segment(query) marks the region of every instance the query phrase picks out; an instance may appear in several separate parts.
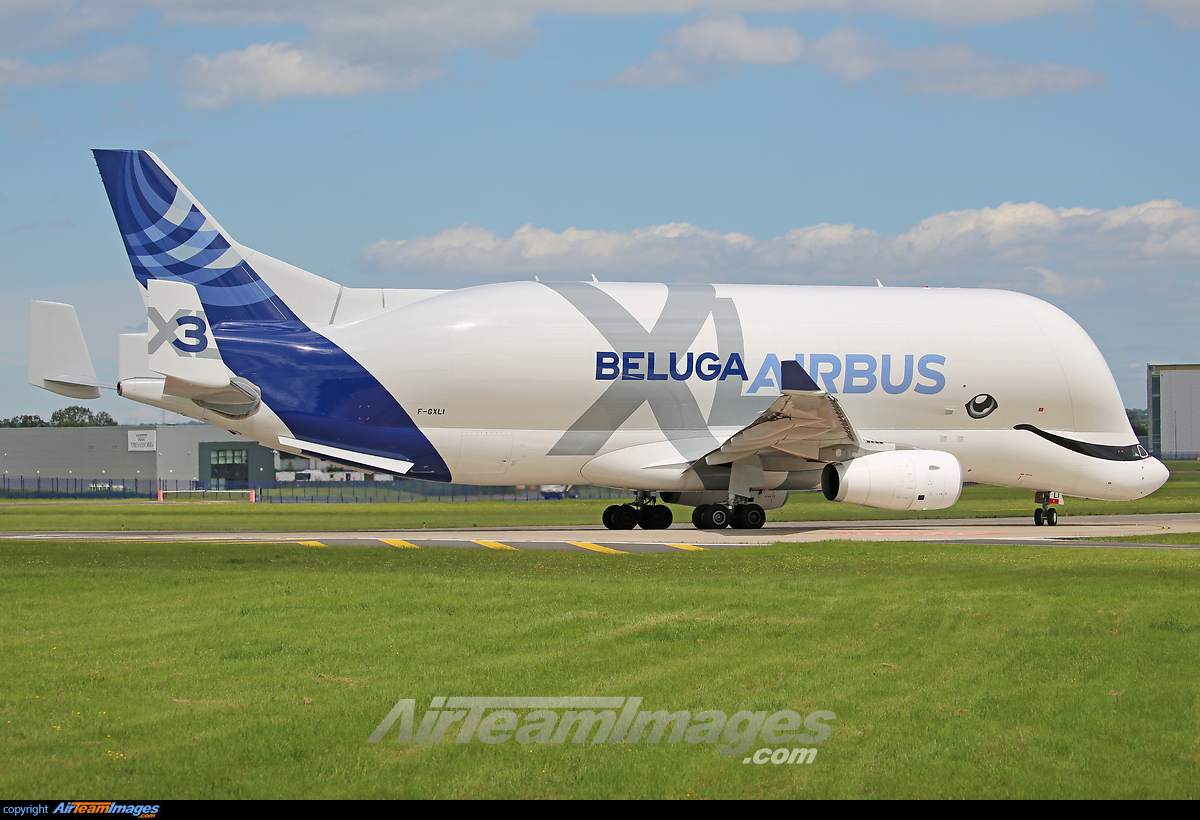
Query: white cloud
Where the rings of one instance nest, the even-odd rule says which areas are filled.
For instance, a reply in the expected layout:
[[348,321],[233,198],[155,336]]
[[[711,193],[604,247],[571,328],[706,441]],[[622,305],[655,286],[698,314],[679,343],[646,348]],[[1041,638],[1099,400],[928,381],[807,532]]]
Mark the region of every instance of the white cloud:
[[[720,13],[837,13],[847,15],[867,13],[945,24],[995,24],[1050,15],[1085,13],[1095,6],[1094,0],[877,0],[345,0],[335,5],[349,14],[380,14],[396,9],[434,12],[452,8],[473,16],[501,9],[527,17],[540,14],[617,15]],[[311,14],[321,5],[310,0],[257,0],[253,4],[238,0],[49,0],[62,18],[76,16],[83,19],[75,21],[64,20],[56,25],[80,29],[90,16],[100,19],[126,16],[132,8],[160,9],[166,24],[252,26],[293,21]],[[11,8],[28,9],[47,5],[45,0],[19,0],[5,4]],[[1153,3],[1184,5],[1189,0],[1145,0]]]
[[713,79],[724,71],[736,71],[741,65],[788,65],[803,58],[805,42],[793,29],[786,27],[751,27],[739,15],[717,17],[686,24],[662,38],[668,48],[654,54],[644,62],[630,67],[609,82],[615,85],[655,86],[686,85]]
[[136,17],[140,3],[123,0],[7,0],[0,4],[0,49],[22,53],[38,50],[63,48],[78,45],[97,32],[113,32],[122,30],[129,26]]
[[[188,61],[183,79],[189,106],[212,109],[249,101],[261,103],[285,97],[357,96],[395,90],[412,91],[424,83],[445,76],[444,63],[460,49],[475,48],[494,58],[515,57],[539,36],[530,15],[496,7],[475,8],[447,3],[384,4],[362,2],[331,5],[315,4],[296,9],[294,13],[312,35],[307,41],[259,43],[212,57],[197,54]],[[189,20],[238,21],[238,8],[220,5],[205,9],[188,8]],[[267,12],[260,8],[251,12],[261,17]]]
[[145,49],[137,45],[122,45],[100,53],[43,65],[35,65],[17,58],[0,58],[0,88],[7,86],[32,86],[53,84],[72,81],[105,84],[140,81],[145,75],[147,67]]
[[668,43],[688,55],[696,62],[709,61],[752,64],[783,65],[795,62],[803,56],[804,41],[793,29],[786,27],[751,27],[738,15],[719,18],[711,18],[684,25],[666,37]]
[[38,65],[19,58],[0,57],[0,126],[10,132],[29,138],[41,136],[44,130],[38,117],[20,114],[4,99],[4,91],[10,87],[51,85],[67,82],[79,82],[97,84],[108,84],[140,81],[146,76],[148,63],[146,51],[142,46],[129,44],[115,47],[106,51],[73,59]]
[[741,234],[719,234],[684,223],[672,223],[626,232],[611,232],[568,228],[560,233],[526,224],[506,240],[483,228],[467,225],[412,240],[383,240],[364,249],[360,260],[365,267],[377,270],[433,270],[460,274],[489,276],[504,272],[554,272],[562,270],[611,270],[616,267],[670,268],[680,263],[682,254],[690,264],[711,269],[714,261],[753,246],[756,240]]
[[1194,264],[1200,260],[1200,211],[1173,200],[1161,200],[1107,210],[1076,208],[1053,208],[1037,203],[1005,203],[998,207],[949,212],[928,218],[896,240],[916,257],[936,256],[947,262],[962,257],[985,255],[996,261],[1036,265],[1054,259],[1082,269],[1118,269],[1127,264]]
[[965,45],[928,46],[906,50],[880,36],[841,26],[816,41],[806,41],[789,27],[755,28],[736,15],[690,23],[663,38],[666,47],[609,80],[614,85],[661,86],[691,84],[712,80],[743,65],[785,65],[806,61],[852,85],[870,80],[893,81],[902,94],[967,96],[992,99],[1074,91],[1104,84],[1104,74],[1086,68],[1050,63],[1031,65],[977,51]]
[[249,101],[263,103],[285,97],[320,97],[361,95],[393,90],[411,90],[438,71],[432,67],[428,73],[412,72],[395,77],[370,66],[357,66],[335,56],[307,51],[288,43],[254,44],[243,50],[227,52],[213,57],[198,55],[192,57],[184,70],[183,84],[188,91],[185,102],[193,108],[217,108]]
[[[87,46],[98,39],[117,35],[144,12],[158,12],[163,27],[219,27],[260,32],[263,27],[303,28],[307,36],[262,42],[217,54],[196,54],[184,59],[179,71],[188,105],[208,108],[294,96],[315,97],[361,95],[394,90],[409,90],[444,75],[446,62],[461,49],[477,49],[491,58],[515,57],[541,36],[532,21],[540,5],[519,0],[499,4],[469,0],[409,0],[403,3],[380,0],[347,0],[337,3],[316,3],[305,0],[269,0],[248,4],[226,0],[49,0],[45,2],[8,1],[0,4],[0,82],[47,83],[69,79],[70,64],[54,64],[41,69],[20,55],[43,50]],[[106,53],[81,60],[99,61]]]
[[531,0],[521,6],[554,13],[610,14],[664,13],[725,12],[748,13],[838,13],[846,15],[869,13],[930,22],[960,25],[971,24],[993,24],[1050,15],[1083,13],[1095,6],[1095,0]]
[[[358,95],[414,87],[444,75],[446,62],[461,49],[478,49],[491,58],[515,57],[541,36],[534,19],[540,14],[600,16],[703,13],[711,16],[684,25],[663,38],[664,49],[613,79],[614,84],[679,85],[709,80],[747,65],[788,65],[807,58],[805,41],[791,27],[750,27],[739,15],[747,13],[867,13],[950,24],[995,24],[1053,14],[1080,14],[1091,9],[1095,0],[659,0],[344,0],[335,4],[303,0],[103,0],[8,0],[0,4],[0,54],[18,57],[31,51],[88,45],[131,28],[140,15],[158,13],[162,27],[214,27],[262,33],[264,27],[302,28],[305,34],[219,53],[193,55],[182,68],[188,104],[209,107],[298,96]],[[818,44],[819,65],[853,83],[893,71],[900,92],[998,97],[1077,89],[1097,84],[1103,78],[1087,69],[1051,64],[1029,66],[972,51],[965,46],[931,47],[905,52],[887,43],[881,52],[859,56],[852,52],[881,45],[880,41],[854,43],[847,34]],[[1141,0],[1149,10],[1171,15],[1178,26],[1200,25],[1194,0]]]
[[1105,81],[1104,74],[1086,68],[1050,63],[1031,65],[977,51],[965,45],[925,46],[907,51],[881,37],[841,26],[812,44],[811,61],[825,72],[839,74],[844,82],[853,84],[893,73],[900,93],[917,94],[967,96],[992,99],[1074,91],[1102,85]]
[[1163,14],[1171,18],[1175,26],[1180,29],[1200,28],[1200,4],[1194,0],[1142,0],[1142,5],[1152,13]]
[[865,11],[933,22],[955,24],[994,24],[1054,14],[1076,14],[1091,10],[1094,0],[831,0],[825,4],[832,10],[861,12]]
[[990,281],[982,281],[979,285],[986,287],[1019,291],[1048,298],[1065,297],[1080,297],[1108,290],[1108,282],[1102,277],[1071,277],[1043,267],[1029,266],[1019,270],[1002,272],[1000,276]]
[[889,235],[852,225],[821,224],[793,229],[782,236],[761,240],[739,233],[721,234],[681,222],[628,231],[599,231],[570,228],[561,232],[525,225],[508,238],[479,227],[465,226],[410,240],[383,240],[362,249],[359,263],[365,270],[420,279],[430,284],[450,279],[460,283],[536,275],[576,277],[594,273],[605,278],[649,281],[705,278],[720,281],[815,283],[868,283],[879,277],[891,284],[996,285],[1049,296],[1094,293],[1107,288],[1107,279],[1150,270],[1200,269],[1200,210],[1166,199],[1112,209],[1056,208],[1033,202],[942,213],[927,218],[902,235]]

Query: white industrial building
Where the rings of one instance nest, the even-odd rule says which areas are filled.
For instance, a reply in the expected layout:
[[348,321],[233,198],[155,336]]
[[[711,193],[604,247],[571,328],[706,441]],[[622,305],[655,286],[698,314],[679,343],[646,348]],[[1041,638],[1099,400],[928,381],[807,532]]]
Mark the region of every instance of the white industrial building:
[[1200,459],[1200,364],[1148,364],[1148,396],[1147,413],[1150,450],[1157,457],[1171,459]]
[[139,425],[135,426],[0,428],[0,472],[6,479],[27,478],[77,479],[97,483],[116,481],[162,481],[181,482],[208,481],[225,477],[235,480],[274,481],[275,457],[273,451],[243,437],[209,425]]

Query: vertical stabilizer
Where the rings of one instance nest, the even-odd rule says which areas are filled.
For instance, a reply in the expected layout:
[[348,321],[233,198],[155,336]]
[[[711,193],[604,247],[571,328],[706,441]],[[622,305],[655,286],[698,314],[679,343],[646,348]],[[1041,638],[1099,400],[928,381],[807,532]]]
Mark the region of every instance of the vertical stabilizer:
[[178,281],[194,286],[207,313],[213,322],[245,320],[258,321],[291,321],[298,318],[246,261],[247,251],[238,245],[152,153],[143,150],[94,150],[94,155],[101,175],[136,278],[144,288],[150,280]]

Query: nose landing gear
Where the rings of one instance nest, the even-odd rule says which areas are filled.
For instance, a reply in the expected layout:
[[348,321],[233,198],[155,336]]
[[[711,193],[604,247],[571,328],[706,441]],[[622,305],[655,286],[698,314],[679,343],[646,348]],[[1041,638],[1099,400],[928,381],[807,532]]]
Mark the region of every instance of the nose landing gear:
[[1056,498],[1056,503],[1061,503],[1062,494],[1040,491],[1035,493],[1035,502],[1042,504],[1041,508],[1035,509],[1033,517],[1035,526],[1044,526],[1042,525],[1054,526],[1057,524],[1058,516],[1057,511],[1050,506],[1052,498]]

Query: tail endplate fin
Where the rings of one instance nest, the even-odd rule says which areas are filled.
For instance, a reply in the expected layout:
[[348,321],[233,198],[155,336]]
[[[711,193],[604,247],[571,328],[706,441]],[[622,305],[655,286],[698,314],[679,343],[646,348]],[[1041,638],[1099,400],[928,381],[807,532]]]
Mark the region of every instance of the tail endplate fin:
[[99,398],[101,387],[112,388],[116,386],[98,381],[74,307],[67,304],[35,300],[31,302],[31,313],[27,380],[31,384],[68,397],[86,399]]

